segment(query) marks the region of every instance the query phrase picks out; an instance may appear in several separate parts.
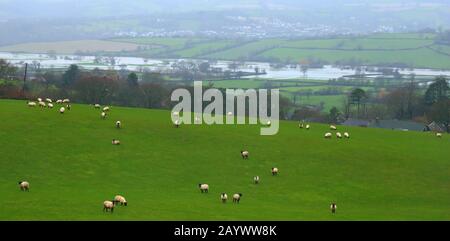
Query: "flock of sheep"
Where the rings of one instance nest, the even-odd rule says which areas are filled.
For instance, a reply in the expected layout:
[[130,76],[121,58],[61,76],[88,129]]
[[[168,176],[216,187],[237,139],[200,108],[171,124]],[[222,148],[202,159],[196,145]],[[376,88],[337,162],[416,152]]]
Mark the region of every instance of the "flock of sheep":
[[[110,212],[112,213],[116,205],[127,206],[127,201],[122,195],[116,195],[112,201],[107,200],[103,202],[103,211]],[[53,108],[54,106],[53,102],[50,98],[46,98],[45,101],[41,98],[37,98],[37,102],[31,101],[27,103],[29,107],[34,107],[38,106],[44,108]],[[54,103],[65,106],[60,106],[59,113],[64,114],[65,110],[71,110],[70,99],[59,99]],[[102,110],[101,115],[101,119],[106,119],[110,110],[110,107],[106,106],[102,108],[100,104],[95,104],[93,108]],[[31,185],[26,181],[20,181],[19,184],[20,190],[25,191],[29,191]],[[202,193],[209,193],[209,184],[204,183],[202,184],[198,184],[198,187]],[[239,203],[243,195],[242,193],[236,193],[232,195],[233,203]],[[344,131],[343,135],[339,132],[334,133],[338,139],[344,138],[349,139],[350,137],[349,133]],[[225,193],[220,193],[220,199],[222,203],[226,203],[228,199],[228,195]],[[249,150],[243,150],[240,152],[243,159],[249,159]],[[311,126],[303,122],[299,124],[299,128],[309,130]],[[337,206],[335,202],[331,202],[330,209],[333,215],[336,211]],[[277,176],[279,171],[277,167],[272,167],[271,170],[272,176]],[[260,184],[260,176],[254,176],[253,179],[254,184]],[[122,128],[122,121],[116,121],[115,126],[118,130]],[[330,139],[334,135],[330,132],[326,132],[324,136],[326,139]],[[181,121],[176,119],[173,124],[176,128],[180,127]],[[112,145],[120,145],[120,141],[116,139],[112,139]],[[329,130],[337,131],[337,126],[331,125]],[[173,116],[179,117],[179,112],[173,112]],[[438,138],[442,137],[442,133],[435,133]],[[268,120],[267,125],[272,124]],[[232,115],[232,113],[227,113],[227,115]]]

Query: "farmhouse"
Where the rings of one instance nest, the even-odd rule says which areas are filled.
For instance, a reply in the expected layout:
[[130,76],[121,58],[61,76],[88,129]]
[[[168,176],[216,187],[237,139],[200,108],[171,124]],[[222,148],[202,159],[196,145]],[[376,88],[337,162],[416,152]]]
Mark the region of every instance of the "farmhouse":
[[423,131],[424,129],[424,125],[420,123],[410,121],[392,120],[375,120],[370,126],[370,127],[388,129],[396,130],[413,131]]

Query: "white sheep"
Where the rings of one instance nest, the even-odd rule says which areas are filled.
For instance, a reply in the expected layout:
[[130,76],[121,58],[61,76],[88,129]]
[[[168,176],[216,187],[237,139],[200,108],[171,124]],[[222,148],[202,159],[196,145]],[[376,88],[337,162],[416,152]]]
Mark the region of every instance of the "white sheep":
[[101,118],[104,119],[105,119],[107,115],[106,112],[102,112],[101,114]]
[[55,106],[51,103],[48,103],[47,106],[49,108],[53,108]]
[[208,193],[209,189],[209,185],[207,184],[198,184],[199,190],[200,188],[201,193]]
[[59,99],[55,102],[58,104],[64,103],[63,102],[63,100]]
[[114,206],[114,201],[104,201],[103,205],[103,209],[104,213],[106,210],[106,212],[110,211],[112,214],[114,209],[115,204]]
[[330,129],[333,130],[337,130],[337,127],[333,125],[330,125]]
[[233,197],[233,203],[239,203],[240,200],[243,195],[242,193],[236,193],[238,194],[234,194]]
[[278,175],[278,171],[279,172],[278,168],[274,167],[271,169],[271,171],[273,176]]
[[442,137],[442,133],[436,133],[436,135],[439,139],[440,138]]
[[65,108],[63,107],[62,106],[59,110],[59,111],[62,115],[65,111]]
[[116,125],[115,123],[116,127],[116,128],[120,129],[121,127],[121,121],[116,121]]
[[37,98],[38,103],[39,102],[42,102],[42,98]]
[[120,203],[121,206],[127,206],[127,202],[125,198],[124,197],[120,195],[116,195],[114,198],[114,202],[115,204]]
[[344,137],[348,139],[350,138],[350,136],[348,132],[344,132]]
[[233,116],[233,111],[232,113],[231,111],[226,114],[229,116]]
[[25,181],[21,181],[19,182],[18,182],[20,189],[20,190],[25,191],[29,191],[30,186],[29,182]]
[[299,123],[299,128],[302,129],[304,128],[304,124],[303,123]]
[[111,107],[107,106],[102,109],[104,111],[102,112],[107,112],[111,109],[109,108]]
[[65,103],[69,103],[71,101],[68,99],[63,99],[63,101],[61,102]]
[[194,119],[195,123],[200,123],[200,118],[197,116],[195,116],[195,121]]
[[178,117],[179,116],[179,112],[172,112],[173,116]]
[[46,107],[46,103],[41,101],[41,102],[38,103],[40,107]]
[[337,213],[336,212],[337,207],[336,203],[333,202],[332,204],[331,202],[330,209],[333,214]]
[[341,139],[342,138],[342,134],[339,132],[337,132],[336,135],[337,138]]
[[327,139],[331,139],[332,135],[332,133],[328,133],[330,132],[327,133],[323,136]]
[[255,176],[253,179],[255,184],[259,184],[260,180],[260,177],[259,176]]
[[46,98],[46,102],[51,103],[52,103],[52,100],[50,98]]
[[307,131],[308,130],[310,129],[310,125],[308,123],[306,126]]
[[29,107],[36,107],[37,103],[36,105],[36,102],[29,102],[27,103]]
[[228,198],[227,194],[226,193],[222,193],[221,195],[221,199],[223,203],[227,203],[226,202]]
[[120,141],[115,139],[112,139],[112,144],[115,145],[120,145]]
[[95,103],[94,108],[98,109],[101,108],[100,104],[96,104]]
[[267,121],[266,126],[271,126],[271,121]]
[[247,151],[241,151],[241,155],[243,159],[248,159],[249,157],[249,152]]
[[66,105],[66,109],[70,111],[71,110],[71,106],[72,105],[68,104]]

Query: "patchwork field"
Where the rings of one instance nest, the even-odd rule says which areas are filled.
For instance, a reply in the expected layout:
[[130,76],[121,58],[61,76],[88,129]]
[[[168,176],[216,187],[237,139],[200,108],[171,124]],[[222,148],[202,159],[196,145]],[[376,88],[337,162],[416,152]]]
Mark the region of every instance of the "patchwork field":
[[[28,108],[25,101],[0,100],[0,111],[3,121],[0,127],[0,197],[0,220],[450,220],[450,164],[448,160],[450,137],[436,138],[432,133],[404,132],[376,129],[338,127],[340,131],[349,131],[351,139],[324,139],[323,134],[328,131],[328,126],[312,123],[309,131],[298,128],[296,122],[281,122],[278,134],[273,136],[259,136],[260,125],[183,125],[177,129],[172,126],[169,111],[114,107],[105,121],[93,106],[73,104],[71,111],[61,114],[55,109]],[[102,212],[102,201],[112,199],[115,194],[123,194],[128,200],[128,207],[116,207],[113,214]],[[240,204],[220,203],[221,192],[243,194]],[[20,192],[17,182],[21,180],[28,180],[32,186],[30,192]],[[209,194],[200,194],[198,183],[207,183],[211,186]],[[329,204],[336,200],[338,207],[336,216],[330,213]],[[248,148],[251,158],[243,161],[239,152]],[[252,184],[252,177],[259,174],[262,182],[258,185]],[[279,167],[279,176],[271,176],[271,167]],[[114,126],[115,120],[122,120],[123,128],[117,130]],[[113,137],[122,141],[120,146],[110,145]]]

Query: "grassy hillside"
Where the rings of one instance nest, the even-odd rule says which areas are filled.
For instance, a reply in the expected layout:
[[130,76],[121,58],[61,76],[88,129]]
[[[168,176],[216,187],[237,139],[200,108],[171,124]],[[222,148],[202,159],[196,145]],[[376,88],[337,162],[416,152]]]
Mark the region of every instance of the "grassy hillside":
[[[259,136],[259,126],[217,125],[213,126],[187,125],[177,129],[172,126],[168,111],[112,107],[108,120],[100,120],[99,111],[90,106],[74,104],[72,110],[61,116],[56,109],[28,108],[24,101],[0,100],[0,110],[3,121],[0,130],[0,145],[2,149],[0,159],[0,220],[249,220],[450,220],[449,135],[439,139],[430,133],[391,131],[387,130],[338,127],[351,133],[351,140],[323,139],[323,133],[329,130],[325,125],[313,124],[310,131],[298,129],[296,122],[282,122],[278,136]],[[129,207],[117,207],[114,214],[102,213],[102,203],[120,192],[128,199]],[[219,197],[222,192],[230,194],[240,192],[243,196],[240,204],[222,204]],[[31,192],[20,192],[17,184],[18,180],[28,180],[31,184]],[[210,194],[200,194],[197,183],[209,183]],[[338,212],[334,217],[330,214],[329,203],[337,200]],[[242,160],[239,151],[244,148],[250,150],[250,160]],[[271,176],[270,169],[275,166],[281,170],[278,177]],[[254,185],[251,178],[256,175],[261,176],[261,184]],[[119,130],[114,127],[115,120],[122,120],[123,129]],[[122,146],[110,145],[113,138],[121,139]]]

